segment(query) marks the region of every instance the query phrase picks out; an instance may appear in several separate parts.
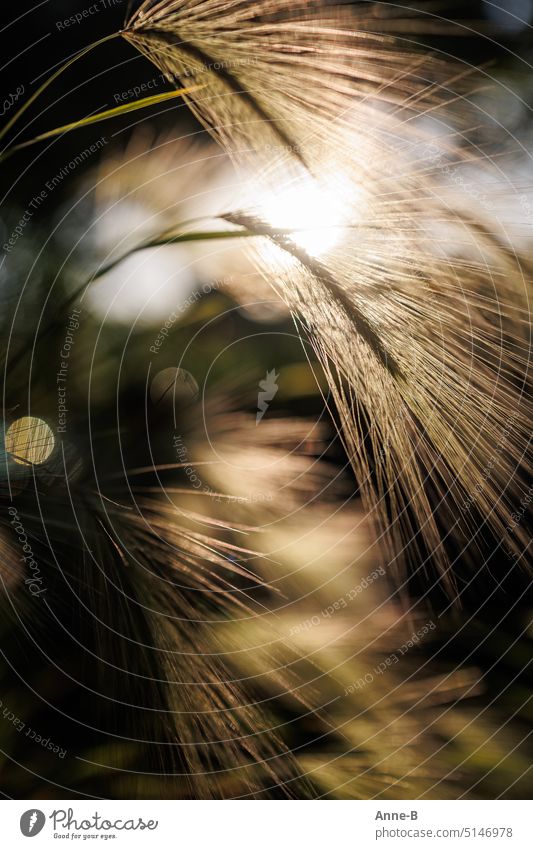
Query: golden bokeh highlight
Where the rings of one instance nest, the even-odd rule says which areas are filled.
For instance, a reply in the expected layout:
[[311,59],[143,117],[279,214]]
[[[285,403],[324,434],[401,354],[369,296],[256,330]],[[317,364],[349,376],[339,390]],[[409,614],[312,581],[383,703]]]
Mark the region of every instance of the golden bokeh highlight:
[[55,439],[52,430],[45,421],[37,417],[25,416],[16,420],[11,424],[6,433],[5,450],[15,462],[21,465],[40,465],[47,461],[55,448]]

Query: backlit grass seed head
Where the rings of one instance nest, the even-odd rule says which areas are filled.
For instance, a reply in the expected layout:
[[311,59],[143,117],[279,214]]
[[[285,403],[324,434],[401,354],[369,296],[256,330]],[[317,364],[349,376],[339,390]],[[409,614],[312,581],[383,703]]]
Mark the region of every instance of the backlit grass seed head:
[[[379,5],[373,18],[367,5],[355,12],[323,4],[264,0],[257,2],[206,0],[144,3],[127,24],[124,35],[172,79],[204,86],[189,95],[189,105],[213,136],[244,167],[254,163],[261,189],[245,210],[224,215],[228,223],[263,236],[251,244],[257,266],[302,323],[302,332],[311,338],[328,377],[346,448],[389,563],[411,562],[418,571],[433,561],[449,593],[457,591],[451,560],[458,556],[476,567],[484,536],[505,541],[519,558],[527,545],[526,527],[507,529],[512,506],[523,497],[530,468],[528,452],[531,405],[522,380],[529,356],[526,316],[531,264],[509,252],[487,210],[465,202],[459,183],[451,187],[442,157],[428,154],[427,116],[440,116],[446,154],[459,168],[463,154],[453,150],[454,130],[445,107],[460,91],[464,70],[424,55],[416,55],[394,34],[418,25]],[[454,108],[455,128],[471,119]],[[339,198],[333,209],[328,198]]]

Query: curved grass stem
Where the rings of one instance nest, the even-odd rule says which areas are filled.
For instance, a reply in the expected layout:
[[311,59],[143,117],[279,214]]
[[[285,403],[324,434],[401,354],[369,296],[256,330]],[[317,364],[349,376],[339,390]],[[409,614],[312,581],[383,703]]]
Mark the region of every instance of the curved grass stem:
[[[182,243],[219,240],[247,238],[262,236],[270,236],[274,233],[281,235],[288,235],[292,231],[276,229],[269,227],[259,227],[251,231],[245,228],[226,230],[198,230],[190,232],[185,232],[177,229],[173,232],[164,234],[135,246],[119,257],[103,265],[71,293],[63,303],[60,309],[68,309],[90,285],[118,266],[131,256],[143,250]],[[8,368],[12,369],[18,364],[29,349],[25,346],[10,358]],[[32,342],[32,346],[47,336],[55,326],[55,322],[51,322],[40,331]],[[181,225],[182,227],[205,219],[199,218]]]
[[[59,309],[68,309],[88,287],[114,269],[135,254],[147,249],[194,242],[244,239],[266,237],[287,251],[291,235],[309,228],[278,228],[267,225],[254,217],[235,214],[221,214],[216,219],[233,224],[236,229],[226,230],[195,230],[186,232],[183,228],[206,221],[206,217],[200,217],[186,221],[172,230],[138,244],[119,257],[103,265],[71,293]],[[9,368],[15,367],[26,353],[28,348],[22,348],[9,361]],[[33,345],[47,335],[55,325],[54,321],[37,333]],[[303,259],[294,246],[289,252],[301,261]],[[216,220],[212,216],[210,220]]]
[[170,100],[196,90],[202,86],[193,86],[147,97],[100,112],[48,131],[38,135],[31,139],[12,146],[0,154],[0,163],[6,160],[16,152],[44,140],[50,139],[66,133],[134,111]]
[[94,49],[109,41],[122,35],[122,30],[108,35],[94,42],[81,50],[63,64],[49,77],[45,81],[20,107],[11,118],[0,130],[0,142],[14,125],[26,111],[54,81],[76,62]]

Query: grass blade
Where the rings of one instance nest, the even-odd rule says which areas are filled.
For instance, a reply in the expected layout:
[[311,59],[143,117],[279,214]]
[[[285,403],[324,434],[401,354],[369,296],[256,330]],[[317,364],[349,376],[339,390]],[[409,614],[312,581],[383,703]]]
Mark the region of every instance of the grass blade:
[[4,154],[0,155],[0,162],[6,159],[17,151],[42,141],[97,123],[114,118],[118,116],[167,101],[197,90],[203,86],[192,86],[147,97],[100,112],[45,132],[31,139],[16,145],[7,150]]

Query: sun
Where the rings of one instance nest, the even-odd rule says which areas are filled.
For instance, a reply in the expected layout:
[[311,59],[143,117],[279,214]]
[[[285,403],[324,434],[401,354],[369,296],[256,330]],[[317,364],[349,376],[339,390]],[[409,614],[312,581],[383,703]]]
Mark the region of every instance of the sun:
[[295,243],[313,257],[318,258],[334,248],[342,239],[346,224],[346,217],[341,193],[336,191],[331,187],[321,185],[310,176],[306,175],[297,178],[279,188],[263,193],[262,199],[259,205],[259,214],[264,221],[272,226],[294,230],[290,237]]

